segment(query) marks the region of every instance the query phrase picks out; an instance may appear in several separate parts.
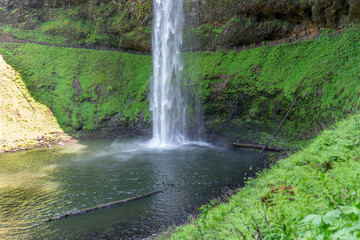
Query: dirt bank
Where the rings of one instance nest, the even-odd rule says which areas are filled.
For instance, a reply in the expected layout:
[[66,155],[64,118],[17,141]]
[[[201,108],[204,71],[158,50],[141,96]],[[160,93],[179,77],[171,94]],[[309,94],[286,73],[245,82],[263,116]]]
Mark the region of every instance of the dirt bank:
[[40,146],[51,145],[59,142],[72,140],[70,139],[72,138],[63,132],[49,108],[38,102],[36,102],[28,92],[20,74],[19,74],[9,65],[5,62],[2,56],[0,56],[0,142],[0,153],[5,152],[32,148],[36,146]]

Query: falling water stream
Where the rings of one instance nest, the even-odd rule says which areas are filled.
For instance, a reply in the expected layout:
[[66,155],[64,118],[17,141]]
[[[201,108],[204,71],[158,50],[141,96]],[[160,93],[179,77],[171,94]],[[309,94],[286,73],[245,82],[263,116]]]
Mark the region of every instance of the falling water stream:
[[182,11],[183,7],[182,0],[154,0],[153,32],[152,47],[153,45],[153,78],[151,88],[151,109],[153,113],[153,137],[149,144],[152,147],[168,147],[181,145],[187,143],[186,124],[186,117],[185,119],[186,106],[179,84],[183,68],[183,64],[181,56],[181,51],[183,32],[183,25],[184,19]]

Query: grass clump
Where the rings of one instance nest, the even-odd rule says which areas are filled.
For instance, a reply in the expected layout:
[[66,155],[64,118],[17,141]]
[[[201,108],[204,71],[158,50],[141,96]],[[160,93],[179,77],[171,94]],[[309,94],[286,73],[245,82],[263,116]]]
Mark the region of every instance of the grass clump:
[[[247,186],[240,190],[237,194],[230,198],[228,203],[222,203],[214,207],[209,205],[201,207],[202,213],[198,218],[190,219],[190,223],[179,227],[171,234],[170,239],[357,239],[360,235],[359,219],[360,203],[359,195],[360,179],[359,170],[360,166],[360,145],[359,141],[360,129],[360,115],[356,114],[337,124],[334,129],[325,131],[313,141],[308,147],[275,165],[270,169],[258,174],[256,179],[251,178],[247,179]],[[297,189],[295,194],[279,191],[270,194],[270,190],[280,186],[291,186]],[[261,198],[265,196],[269,199],[261,203]]]

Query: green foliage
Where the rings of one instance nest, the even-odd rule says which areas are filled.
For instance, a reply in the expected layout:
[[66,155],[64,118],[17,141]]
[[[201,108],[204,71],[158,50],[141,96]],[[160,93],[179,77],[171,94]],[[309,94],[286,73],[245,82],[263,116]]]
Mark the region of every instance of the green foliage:
[[[360,148],[359,143],[360,127],[360,115],[358,114],[338,123],[333,130],[326,131],[316,138],[308,147],[286,159],[281,161],[270,169],[258,174],[257,179],[251,178],[247,179],[247,186],[242,189],[226,203],[222,203],[213,208],[208,204],[201,208],[203,212],[198,219],[191,219],[189,224],[178,227],[170,238],[175,239],[242,239],[246,236],[246,239],[357,239],[359,235],[359,224],[360,202],[359,198],[360,176],[359,170],[360,166]],[[280,185],[291,186],[298,188],[294,196],[280,192],[271,193],[271,203],[267,204],[260,201],[262,196],[268,196],[271,189]],[[327,165],[330,161],[333,165]]]
[[53,16],[51,20],[45,22],[40,24],[40,27],[33,29],[28,29],[28,30],[17,27],[13,27],[9,26],[3,27],[3,32],[9,35],[16,37],[17,39],[35,41],[47,43],[82,45],[100,45],[109,41],[109,36],[98,31],[93,23],[83,18],[78,18],[79,10],[78,6],[73,8],[63,9],[52,9],[49,14]]
[[[32,44],[0,44],[0,52],[6,61],[16,69],[22,76],[30,92],[35,99],[51,108],[61,127],[67,131],[74,129],[92,130],[101,127],[111,118],[123,127],[131,126],[140,120],[149,121],[149,110],[147,98],[147,92],[151,69],[151,56],[140,56],[117,52],[51,47]],[[78,79],[79,85],[75,84]]]
[[[360,103],[357,87],[359,72],[360,34],[358,30],[352,29],[341,35],[325,34],[318,40],[268,47],[263,47],[240,52],[198,52],[185,54],[184,85],[188,90],[191,98],[196,99],[190,107],[189,112],[201,108],[205,111],[208,126],[221,133],[226,133],[233,139],[240,135],[256,136],[258,144],[266,141],[288,110],[295,96],[299,97],[297,103],[279,133],[276,144],[284,145],[282,138],[295,141],[308,138],[318,133],[324,126],[328,126],[344,116],[357,110]],[[75,128],[81,125],[85,129],[95,129],[95,123],[114,117],[127,124],[137,120],[136,114],[144,115],[145,119],[149,118],[147,99],[148,83],[151,73],[151,56],[137,56],[112,52],[62,48],[54,48],[29,44],[25,46],[13,44],[3,44],[1,50],[7,61],[22,73],[32,94],[53,109],[62,127],[66,129]],[[77,24],[74,14],[69,9],[65,17],[48,23],[46,30],[57,29],[58,21],[74,19],[73,29]],[[82,93],[78,95],[72,87],[74,76],[80,81]],[[91,26],[78,32],[92,32]],[[126,89],[123,95],[119,95],[119,89]],[[128,34],[135,40],[140,36]],[[79,112],[77,106],[86,107]],[[255,134],[252,129],[261,130]],[[115,111],[115,105],[121,106]],[[85,27],[86,23],[78,25]]]
[[329,211],[324,215],[309,215],[304,218],[299,228],[303,230],[299,232],[299,239],[312,239],[316,236],[318,236],[317,239],[360,239],[360,222],[359,218],[360,212],[360,205],[352,206],[339,207],[339,209]]
[[150,26],[150,22],[149,17],[152,11],[152,2],[144,0],[138,1],[130,0],[132,1],[108,1],[104,2],[98,1],[92,1],[78,5],[76,4],[65,7],[52,8],[48,6],[44,6],[39,9],[20,11],[23,9],[17,8],[6,17],[9,19],[17,18],[17,21],[10,20],[11,24],[5,26],[1,26],[0,31],[18,39],[50,43],[74,45],[88,45],[114,47],[129,48],[133,48],[141,50],[149,50],[150,46],[151,33],[149,32]]
[[[314,132],[318,125],[328,125],[356,111],[359,106],[359,92],[357,88],[360,71],[360,31],[352,30],[340,36],[323,35],[319,40],[261,48],[240,52],[209,52],[185,54],[184,80],[183,85],[189,89],[191,95],[197,99],[192,107],[203,106],[209,125],[223,130],[224,125],[234,126],[254,122],[259,125],[275,127],[285,114],[295,97],[299,96],[297,104],[283,127],[284,132],[297,137],[306,135],[308,131]],[[359,225],[357,215],[359,210],[360,168],[360,115],[356,114],[338,123],[334,129],[325,131],[306,148],[268,170],[258,174],[258,179],[247,178],[247,186],[230,199],[230,203],[217,205],[213,202],[201,208],[202,216],[192,219],[190,224],[179,227],[171,238],[176,239],[220,239],[239,238],[276,239],[317,238],[321,239],[358,237]],[[76,129],[80,126],[85,130],[95,129],[112,118],[116,119],[124,126],[132,126],[142,115],[146,122],[150,117],[147,98],[148,85],[151,72],[151,56],[139,56],[114,52],[41,46],[33,44],[0,44],[0,52],[6,61],[20,73],[34,98],[50,107],[62,127],[66,130]],[[284,185],[298,188],[295,196],[279,193],[271,195],[271,204],[260,203],[261,197],[269,195],[270,189]],[[57,29],[54,21],[49,29]]]
[[317,40],[266,47],[262,47],[251,50],[239,52],[215,52],[189,53],[185,55],[184,78],[192,87],[193,95],[201,99],[209,122],[215,122],[215,118],[220,129],[229,126],[229,132],[233,132],[234,125],[240,122],[245,123],[246,121],[257,122],[258,126],[263,125],[265,129],[273,131],[286,113],[294,99],[298,95],[298,101],[286,122],[281,134],[294,139],[305,139],[316,134],[325,126],[329,126],[345,115],[357,111],[360,105],[359,92],[357,87],[360,71],[358,63],[360,59],[360,31],[350,31],[339,36],[325,35]]

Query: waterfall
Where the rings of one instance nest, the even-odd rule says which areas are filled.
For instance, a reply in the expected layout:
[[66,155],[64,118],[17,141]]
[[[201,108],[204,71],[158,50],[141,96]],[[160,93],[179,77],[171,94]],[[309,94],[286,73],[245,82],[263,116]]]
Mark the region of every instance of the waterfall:
[[186,105],[179,83],[182,77],[183,63],[181,55],[181,50],[183,34],[183,24],[184,20],[183,13],[183,5],[182,0],[154,0],[154,9],[153,28],[152,43],[153,65],[153,78],[151,84],[151,90],[150,103],[153,119],[153,137],[150,141],[150,145],[156,147],[162,147],[182,145],[187,141],[185,111],[186,113]]

